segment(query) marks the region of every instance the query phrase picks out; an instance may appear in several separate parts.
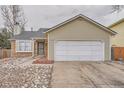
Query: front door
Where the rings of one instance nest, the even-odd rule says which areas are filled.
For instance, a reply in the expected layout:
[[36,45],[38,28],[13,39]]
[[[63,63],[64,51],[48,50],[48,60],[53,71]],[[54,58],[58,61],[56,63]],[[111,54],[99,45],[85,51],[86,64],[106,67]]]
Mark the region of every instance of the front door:
[[42,42],[38,42],[38,55],[44,55],[44,43]]

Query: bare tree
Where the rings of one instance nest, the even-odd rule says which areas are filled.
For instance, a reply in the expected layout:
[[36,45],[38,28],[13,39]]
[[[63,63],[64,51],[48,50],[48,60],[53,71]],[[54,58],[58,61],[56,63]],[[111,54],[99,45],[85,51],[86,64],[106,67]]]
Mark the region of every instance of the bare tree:
[[112,12],[117,12],[117,13],[124,9],[124,5],[112,5],[112,11],[110,12],[114,13]]
[[1,7],[1,13],[4,20],[4,24],[5,26],[8,30],[8,31],[12,33],[12,37],[14,34],[14,28],[15,24],[19,23],[18,24],[23,30],[25,27],[26,22],[27,22],[25,17],[24,14],[22,7],[18,5],[4,5],[2,6]]

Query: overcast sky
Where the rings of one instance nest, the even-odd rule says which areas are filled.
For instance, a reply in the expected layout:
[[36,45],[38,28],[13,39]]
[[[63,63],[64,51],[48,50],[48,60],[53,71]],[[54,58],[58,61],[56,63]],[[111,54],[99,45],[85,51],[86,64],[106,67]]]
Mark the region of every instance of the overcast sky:
[[[105,24],[109,21],[108,19],[103,21],[103,19],[106,19],[106,16],[110,15],[111,10],[112,12],[112,7],[110,6],[97,6],[99,5],[95,6],[91,5],[85,6],[86,5],[77,6],[79,5],[71,6],[73,5],[65,6],[56,6],[50,5],[52,6],[48,5],[49,6],[43,5],[38,5],[40,6],[36,5],[34,6],[30,5],[26,5],[28,6],[22,6],[26,17],[28,20],[27,24],[26,25],[26,29],[29,30],[32,26],[34,30],[36,30],[40,28],[48,28],[53,26],[77,14],[80,14],[81,13],[91,18],[100,23]],[[0,15],[0,27],[4,26],[3,25],[2,17]]]

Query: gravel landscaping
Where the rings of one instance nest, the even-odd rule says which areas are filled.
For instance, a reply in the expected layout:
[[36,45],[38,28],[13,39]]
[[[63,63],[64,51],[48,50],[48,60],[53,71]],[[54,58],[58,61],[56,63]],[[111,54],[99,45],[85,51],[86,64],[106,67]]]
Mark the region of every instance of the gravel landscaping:
[[34,60],[30,60],[30,62],[26,62],[25,64],[29,63],[27,64],[29,65],[24,65],[24,62],[23,65],[17,64],[18,63],[14,64],[12,62],[10,63],[5,64],[3,63],[0,64],[0,87],[3,88],[46,88],[50,87],[51,74],[52,70],[52,65],[50,64],[28,64]]

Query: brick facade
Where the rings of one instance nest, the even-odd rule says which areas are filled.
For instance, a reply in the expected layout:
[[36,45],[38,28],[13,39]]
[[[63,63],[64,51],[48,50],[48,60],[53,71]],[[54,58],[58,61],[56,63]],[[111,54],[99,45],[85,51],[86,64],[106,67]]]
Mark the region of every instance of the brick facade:
[[16,52],[16,45],[15,40],[12,40],[11,43],[11,57],[27,57],[32,56],[32,52]]
[[[38,46],[38,41],[35,40],[33,45],[34,45],[33,49],[34,47],[34,55],[32,55],[32,52],[16,52],[16,44],[15,40],[12,40],[11,43],[11,56],[14,57],[23,57],[36,56],[38,55],[38,48],[37,50]],[[47,56],[47,51],[48,53],[47,48],[47,40],[45,40],[44,43],[44,55]]]

